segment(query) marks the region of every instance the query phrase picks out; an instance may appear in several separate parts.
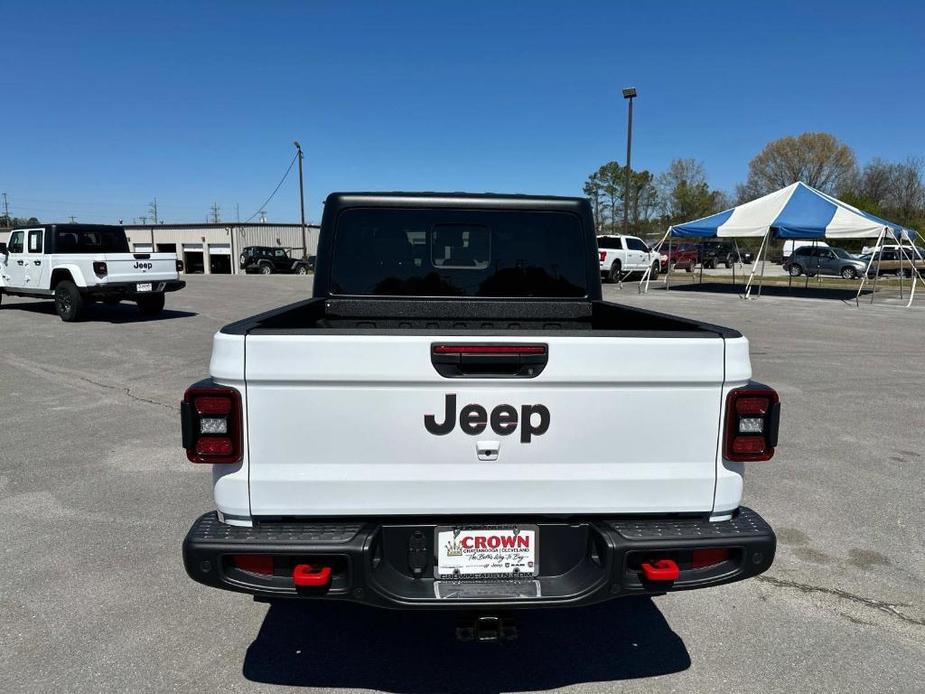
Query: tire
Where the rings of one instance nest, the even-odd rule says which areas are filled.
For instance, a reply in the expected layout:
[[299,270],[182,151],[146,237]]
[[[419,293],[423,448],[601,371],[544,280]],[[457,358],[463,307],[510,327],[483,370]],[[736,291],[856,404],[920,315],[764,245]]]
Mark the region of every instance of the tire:
[[803,271],[801,266],[793,262],[789,267],[788,271],[791,277],[799,277]]
[[246,266],[247,261],[247,257],[243,254],[239,257],[239,261],[240,269],[244,269]]
[[621,264],[619,260],[614,260],[609,271],[608,276],[609,281],[613,283],[619,282],[621,273]]
[[69,280],[62,280],[55,287],[54,294],[55,310],[63,322],[74,322],[79,320],[83,314],[84,304],[83,298],[74,283]]
[[694,266],[693,262],[689,264],[688,264],[685,269],[687,273],[693,273],[694,271]]
[[299,275],[304,276],[308,274],[308,270],[306,266],[304,265],[299,265],[296,269],[296,274]]
[[857,270],[853,267],[848,266],[841,269],[840,274],[842,278],[848,280],[852,280],[857,279],[858,275]]
[[268,275],[272,274],[273,270],[272,266],[268,263],[260,263],[259,268],[261,274]]
[[660,266],[658,262],[654,262],[651,267],[650,279],[654,280],[658,278],[660,273]]
[[157,293],[137,298],[137,304],[142,315],[151,317],[159,315],[163,311],[165,303],[165,293]]

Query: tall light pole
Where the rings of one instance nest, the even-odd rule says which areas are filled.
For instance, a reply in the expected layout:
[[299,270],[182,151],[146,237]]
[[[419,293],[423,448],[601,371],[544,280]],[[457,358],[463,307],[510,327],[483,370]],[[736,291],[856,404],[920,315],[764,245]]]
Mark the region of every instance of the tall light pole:
[[304,201],[303,165],[303,153],[299,142],[294,140],[294,144],[297,149],[299,176],[300,199],[301,226],[303,245],[303,257],[308,257],[308,248],[306,226],[305,222]]
[[628,234],[629,229],[628,222],[628,217],[630,201],[631,153],[632,133],[633,105],[633,99],[637,96],[637,92],[635,88],[630,87],[622,90],[623,97],[628,101],[627,152],[626,161],[623,220],[623,228],[624,234]]

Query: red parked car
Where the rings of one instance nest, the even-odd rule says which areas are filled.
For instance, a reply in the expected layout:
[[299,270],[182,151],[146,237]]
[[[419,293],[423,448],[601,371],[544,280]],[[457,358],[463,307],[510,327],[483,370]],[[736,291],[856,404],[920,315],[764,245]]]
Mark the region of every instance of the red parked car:
[[669,254],[669,246],[667,242],[662,244],[660,251],[662,268],[668,268],[670,259],[670,266],[675,270],[683,269],[689,272],[693,272],[695,266],[699,261],[699,254],[697,246],[691,243],[672,243]]

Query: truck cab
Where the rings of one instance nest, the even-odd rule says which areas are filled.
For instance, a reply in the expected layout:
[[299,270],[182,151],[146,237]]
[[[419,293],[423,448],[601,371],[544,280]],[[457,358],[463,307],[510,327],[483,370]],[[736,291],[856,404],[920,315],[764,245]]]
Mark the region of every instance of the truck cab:
[[[214,337],[209,376],[186,390],[181,403],[182,443],[190,463],[211,466],[215,507],[196,519],[182,546],[187,573],[201,584],[265,598],[346,600],[399,609],[570,607],[619,597],[705,587],[747,578],[768,569],[774,557],[775,534],[757,513],[741,505],[745,466],[772,458],[777,441],[780,402],[774,390],[751,380],[747,340],[734,330],[602,301],[597,241],[590,206],[584,198],[420,193],[337,193],[326,199],[312,297],[223,327]],[[670,418],[673,436],[646,435]]]
[[85,306],[94,302],[117,303],[123,299],[135,302],[144,316],[155,316],[163,310],[165,293],[182,289],[186,284],[179,280],[180,263],[173,253],[130,253],[124,228],[119,226],[80,224],[50,224],[12,230],[5,250],[0,253],[0,294],[38,298],[54,298],[57,314],[65,321],[77,321],[83,314]]

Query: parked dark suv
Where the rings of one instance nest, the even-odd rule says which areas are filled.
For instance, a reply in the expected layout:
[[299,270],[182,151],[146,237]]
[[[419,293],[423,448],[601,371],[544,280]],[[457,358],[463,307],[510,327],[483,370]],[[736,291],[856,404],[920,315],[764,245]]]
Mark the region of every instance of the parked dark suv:
[[241,269],[248,273],[278,274],[297,274],[304,275],[313,269],[310,259],[292,259],[285,248],[252,246],[243,248],[239,260]]
[[702,243],[700,261],[705,269],[715,269],[721,265],[726,268],[730,268],[736,263],[741,263],[750,264],[752,261],[752,253],[738,249],[734,243],[724,242],[709,241]]

